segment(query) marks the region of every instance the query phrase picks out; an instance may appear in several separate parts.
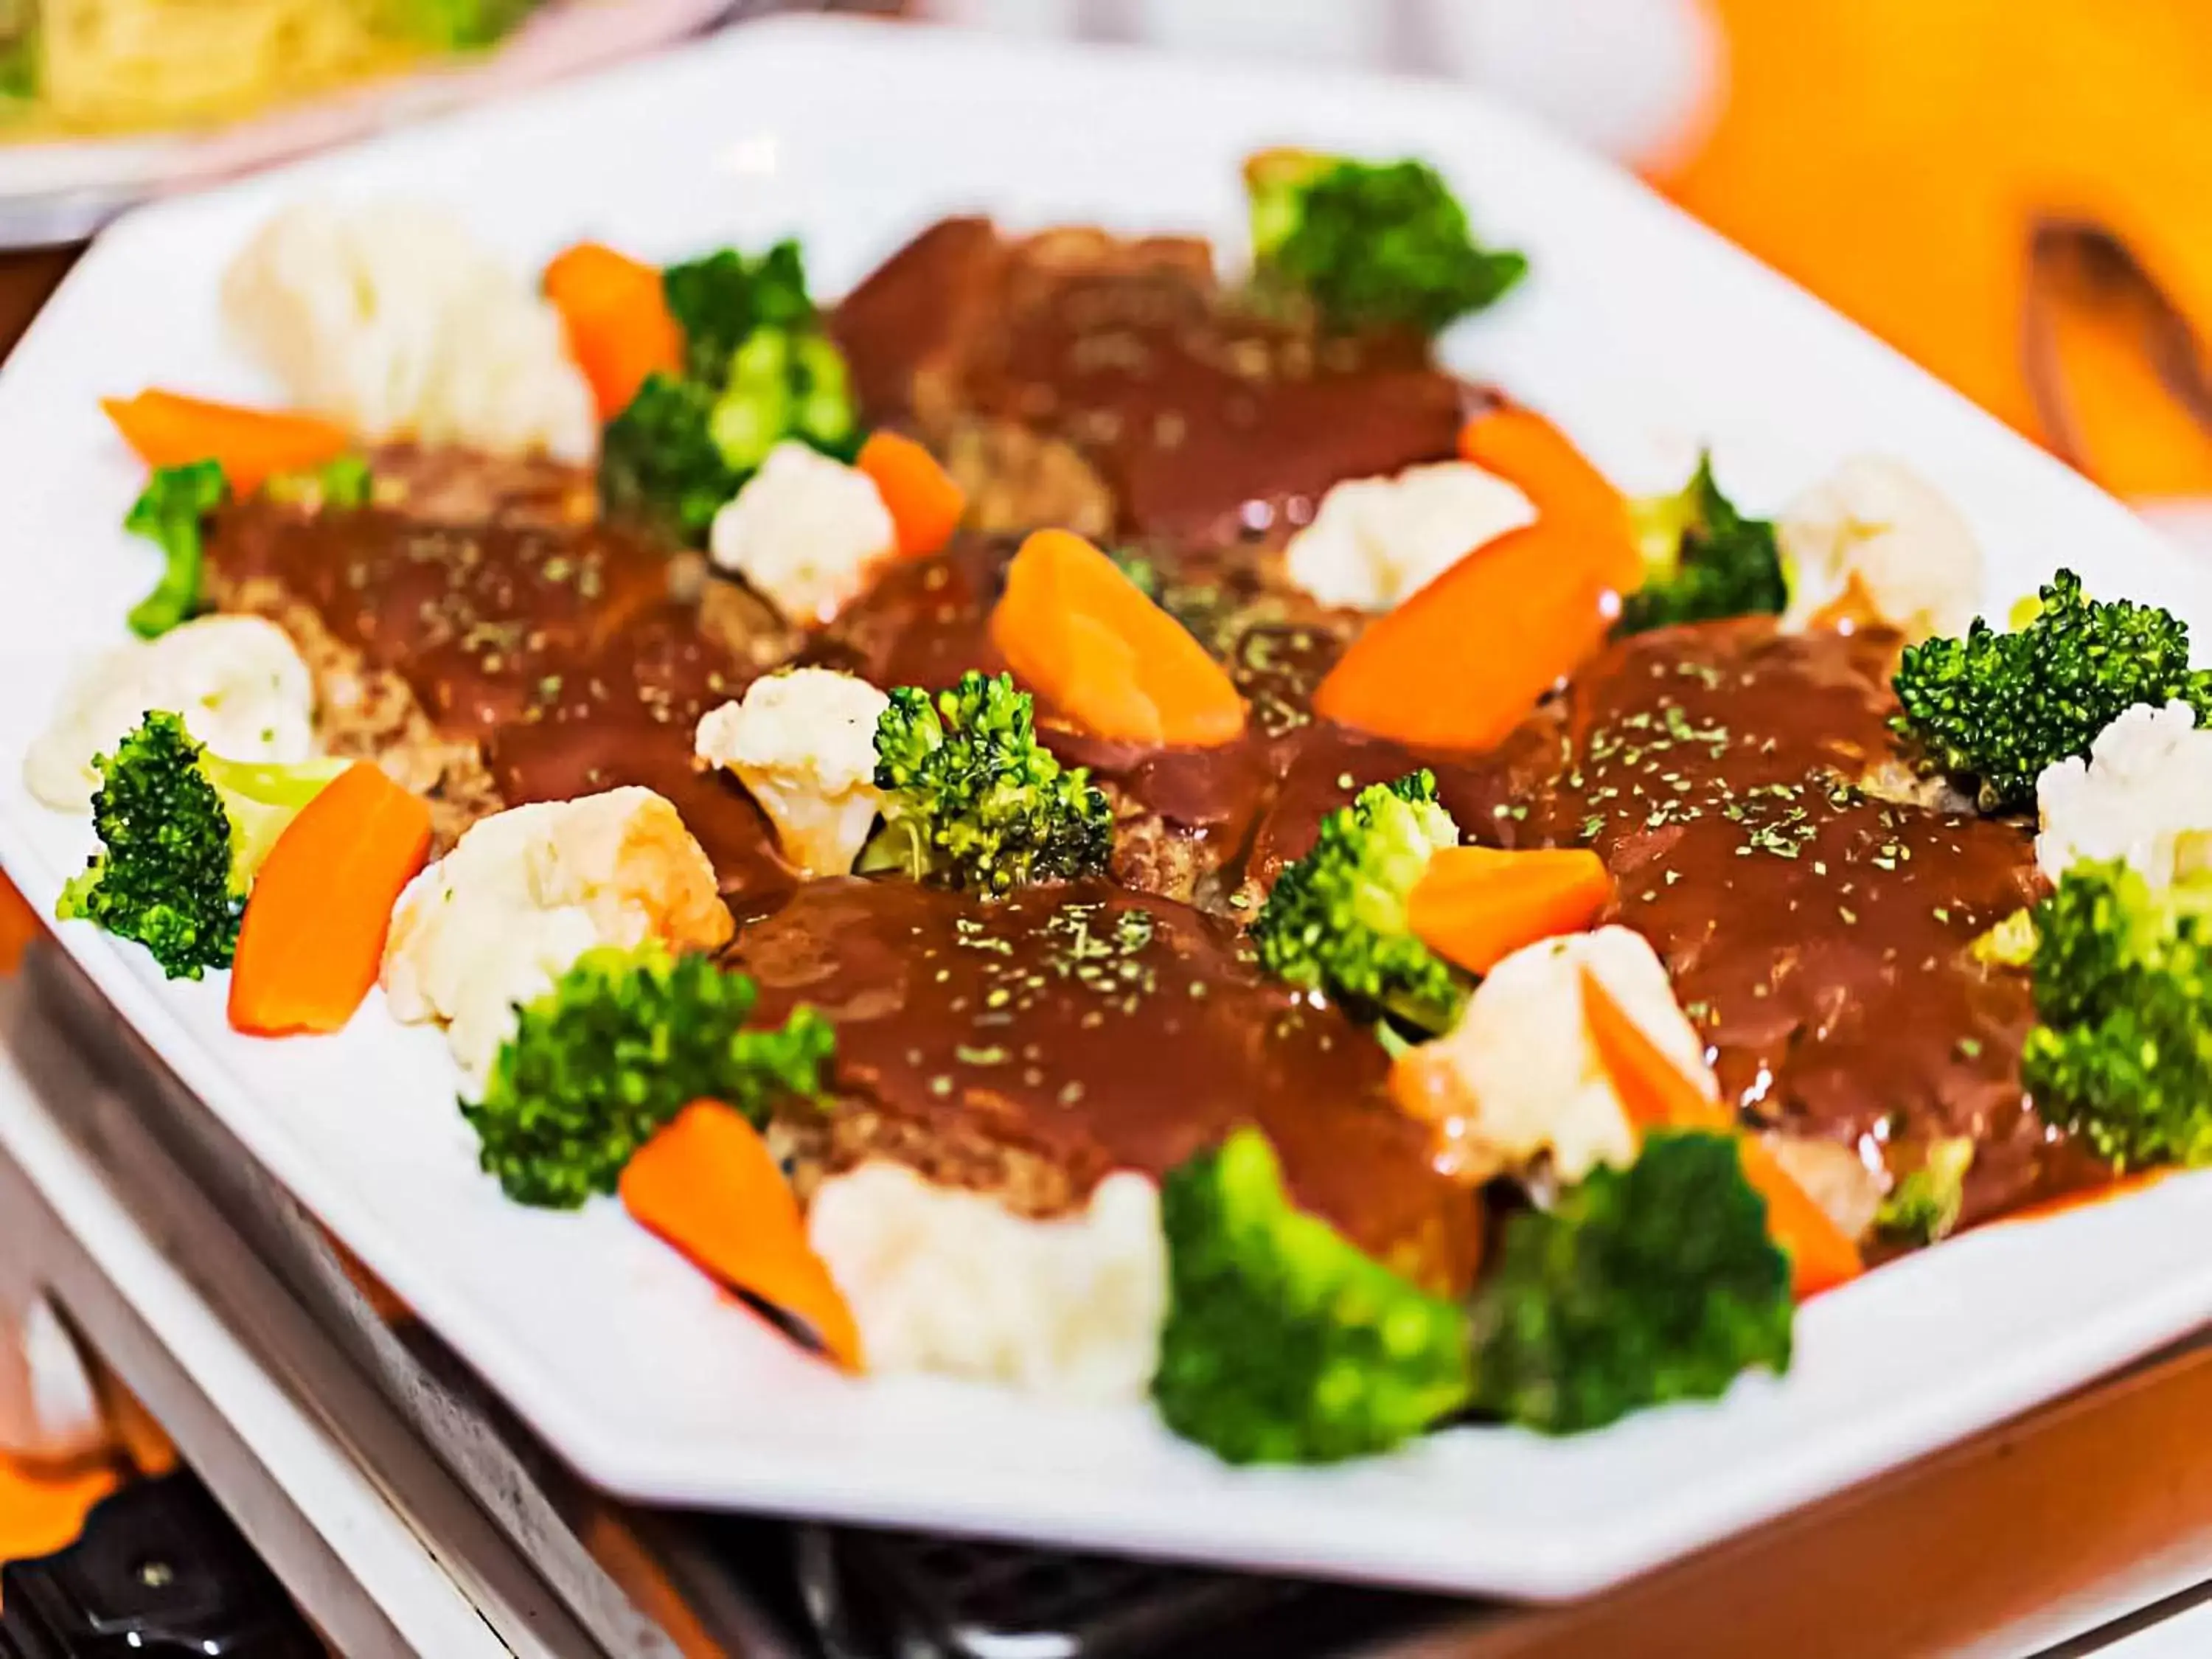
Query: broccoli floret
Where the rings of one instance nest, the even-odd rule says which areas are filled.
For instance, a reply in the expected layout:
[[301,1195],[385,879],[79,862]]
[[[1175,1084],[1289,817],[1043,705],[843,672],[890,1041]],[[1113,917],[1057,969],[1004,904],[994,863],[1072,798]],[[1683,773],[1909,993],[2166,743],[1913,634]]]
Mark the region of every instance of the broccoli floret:
[[455,52],[478,49],[498,43],[537,7],[538,0],[382,0],[378,19],[385,32],[436,51]]
[[1745,1179],[1735,1139],[1704,1132],[1650,1133],[1636,1161],[1624,1170],[1601,1165],[1546,1210],[1524,1211],[1506,1223],[1500,1256],[1474,1299],[1470,1317],[1476,1405],[1510,1420],[1558,1435],[1600,1427],[1639,1408],[1672,1401],[1717,1397],[1742,1370],[1761,1364],[1784,1372],[1791,1360],[1793,1308],[1789,1260],[1767,1235],[1765,1202]]
[[737,349],[757,329],[793,330],[807,327],[814,322],[817,312],[807,291],[802,251],[796,240],[779,241],[755,260],[730,247],[663,270],[662,288],[671,313],[686,337],[686,375],[703,384],[718,386],[726,380]]
[[1675,495],[1637,501],[1632,509],[1647,568],[1644,584],[1625,599],[1615,634],[1624,635],[1674,624],[1758,614],[1780,614],[1788,605],[1788,592],[1774,526],[1770,521],[1743,518],[1714,482],[1708,453],[1685,488]]
[[1875,1219],[1875,1231],[1882,1237],[1903,1243],[1923,1245],[1938,1241],[1956,1228],[1963,1206],[1965,1179],[1973,1162],[1976,1146],[1970,1136],[1941,1138],[1927,1147],[1921,1164],[1905,1174],[1881,1203]]
[[325,508],[354,510],[369,506],[374,493],[374,476],[368,460],[359,454],[345,454],[313,469],[273,474],[263,484],[263,493],[272,501],[315,510]]
[[611,515],[643,521],[686,545],[702,545],[718,508],[734,496],[743,479],[725,461],[708,429],[716,396],[712,389],[656,373],[647,376],[635,398],[606,427],[603,438],[599,481],[603,501]]
[[846,364],[836,347],[819,331],[763,325],[751,332],[730,356],[726,382],[714,404],[708,423],[709,434],[726,464],[742,477],[755,471],[780,442],[793,439],[848,462],[857,451],[859,428]]
[[778,1099],[817,1097],[835,1047],[834,1029],[814,1010],[799,1007],[780,1029],[746,1029],[757,995],[754,981],[698,954],[675,958],[656,943],[632,951],[610,946],[586,951],[550,991],[519,1011],[517,1030],[498,1053],[480,1103],[463,1103],[461,1112],[479,1136],[481,1166],[518,1202],[556,1208],[575,1208],[594,1194],[611,1192],[632,1154],[694,1099],[713,1099],[732,1106],[760,1127]]
[[2124,864],[2087,862],[2071,867],[2035,914],[2034,994],[2039,1023],[2028,1034],[2022,1054],[2021,1073],[2044,1118],[2086,1138],[2099,1153],[2120,1166],[2212,1162],[2212,878],[2180,883],[2160,894]]
[[886,793],[884,825],[863,852],[858,866],[863,872],[895,871],[992,896],[1034,882],[1073,878],[1104,869],[1111,845],[1111,814],[1085,768],[1066,769],[1036,738],[1033,700],[1005,673],[991,678],[971,671],[952,689],[934,696],[914,686],[895,689],[877,726],[875,785]]
[[205,752],[175,714],[155,711],[94,763],[103,781],[93,800],[94,825],[104,848],[65,886],[56,910],[59,920],[88,919],[110,933],[144,944],[168,976],[198,979],[207,969],[229,966],[251,879],[284,827],[349,762],[256,764],[228,761]]
[[1412,160],[1377,164],[1297,150],[1273,150],[1254,156],[1245,167],[1256,276],[1261,289],[1285,289],[1310,299],[1328,326],[1341,331],[1404,330],[1431,336],[1459,317],[1493,303],[1524,276],[1528,261],[1516,252],[1486,250],[1474,241],[1464,210],[1435,168]]
[[1465,977],[1426,947],[1410,930],[1407,898],[1435,850],[1457,844],[1459,827],[1437,801],[1434,775],[1424,769],[1386,785],[1371,786],[1324,820],[1312,851],[1282,871],[1251,929],[1261,964],[1273,974],[1305,989],[1323,989],[1366,1012],[1392,1015],[1419,1032],[1440,1033],[1454,1025],[1468,994]]
[[1988,967],[2021,969],[2032,964],[2039,942],[2033,911],[2024,908],[2010,914],[1976,938],[1970,948],[1972,958]]
[[1936,637],[1906,649],[1893,683],[1903,712],[1892,721],[1898,732],[1917,742],[1933,768],[1976,782],[1979,805],[1991,812],[2031,804],[2040,771],[2057,760],[2087,755],[2096,735],[2129,707],[2185,700],[2197,709],[2201,724],[2212,711],[2212,672],[2190,668],[2188,626],[2158,607],[2087,599],[2075,573],[2060,569],[2039,592],[2040,609],[2024,628],[2002,634],[1978,617],[1964,638]]
[[127,614],[128,626],[143,638],[155,638],[190,619],[198,609],[202,581],[204,518],[228,497],[228,488],[220,463],[210,460],[156,469],[125,519],[125,529],[154,542],[167,556],[163,574],[154,589]]
[[1231,1462],[1326,1462],[1383,1451],[1419,1433],[1467,1401],[1469,1385],[1465,1315],[1455,1304],[1428,1293],[1363,1253],[1321,1218],[1297,1211],[1285,1189],[1276,1154],[1263,1134],[1248,1127],[1170,1172],[1161,1188],[1162,1224],[1169,1253],[1170,1303],[1152,1392],[1162,1418],[1171,1429]]

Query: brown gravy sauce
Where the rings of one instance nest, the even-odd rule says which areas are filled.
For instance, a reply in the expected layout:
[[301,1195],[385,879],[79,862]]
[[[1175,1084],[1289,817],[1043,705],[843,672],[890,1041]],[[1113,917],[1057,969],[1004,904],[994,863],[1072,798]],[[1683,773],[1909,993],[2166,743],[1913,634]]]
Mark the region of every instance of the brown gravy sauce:
[[210,537],[210,554],[234,583],[268,577],[315,611],[330,633],[371,668],[398,673],[438,727],[478,739],[501,796],[508,805],[572,798],[623,785],[644,785],[668,797],[708,853],[730,895],[780,891],[795,879],[776,856],[768,823],[739,787],[692,767],[692,732],[704,711],[742,690],[751,672],[700,631],[695,610],[667,599],[668,560],[660,550],[606,529],[549,531],[506,522],[462,527],[429,525],[375,510],[309,515],[256,501],[224,510]]
[[1463,1284],[1473,1269],[1478,1211],[1472,1196],[1429,1170],[1426,1133],[1393,1108],[1385,1091],[1388,1059],[1373,1036],[1259,974],[1229,923],[1188,908],[1099,882],[1029,890],[993,905],[905,882],[842,878],[809,884],[739,933],[730,958],[760,981],[763,1018],[811,1003],[837,1023],[840,1085],[894,1115],[955,1137],[980,1133],[1027,1147],[1072,1175],[1080,1194],[1118,1168],[1159,1176],[1243,1123],[1257,1123],[1275,1145],[1297,1199],[1370,1250],[1451,1284]]

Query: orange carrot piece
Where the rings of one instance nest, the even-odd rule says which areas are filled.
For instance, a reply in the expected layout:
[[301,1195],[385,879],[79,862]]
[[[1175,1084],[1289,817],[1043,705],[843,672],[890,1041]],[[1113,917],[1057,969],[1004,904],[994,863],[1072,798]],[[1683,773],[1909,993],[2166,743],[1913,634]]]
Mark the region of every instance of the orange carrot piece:
[[1558,524],[1572,524],[1589,540],[1595,565],[1616,591],[1629,592],[1642,582],[1644,571],[1624,496],[1550,421],[1528,409],[1505,404],[1473,417],[1462,429],[1458,446],[1462,458],[1512,483],[1528,496],[1540,515]]
[[609,419],[629,404],[650,373],[679,374],[684,356],[684,333],[667,308],[659,270],[604,246],[586,241],[566,249],[549,264],[543,276],[544,293],[562,317],[571,355],[591,386],[601,419]]
[[1113,739],[1167,745],[1212,746],[1234,740],[1243,730],[1246,708],[1227,674],[1181,624],[1149,599],[1099,550],[1069,531],[1047,529],[1027,538],[1009,568],[1005,590],[989,620],[992,639],[1016,675],[1060,714],[1094,735]]
[[760,1134],[739,1112],[719,1102],[702,1099],[691,1103],[631,1158],[619,1181],[619,1194],[632,1217],[711,1276],[804,1322],[833,1358],[849,1370],[863,1369],[863,1355],[859,1330],[843,1296],[809,1243],[798,1202],[779,1164]]
[[228,998],[229,1023],[239,1031],[265,1036],[337,1031],[346,1024],[377,979],[392,907],[401,890],[427,861],[432,826],[428,805],[369,763],[359,763],[324,788],[280,834],[253,883],[240,930]]
[[1544,694],[1601,644],[1610,624],[1606,604],[1613,586],[1588,537],[1556,518],[1544,520],[1496,539],[1455,565],[1370,626],[1351,647],[1316,690],[1313,707],[1325,719],[1413,746],[1463,752],[1489,749],[1506,737]]
[[346,453],[351,442],[344,428],[319,416],[298,412],[263,410],[210,401],[158,389],[148,389],[128,399],[102,398],[101,405],[132,450],[151,467],[177,466],[209,459],[218,461],[233,491],[249,494],[273,473],[316,467]]
[[899,553],[907,556],[924,556],[939,550],[949,540],[965,511],[965,492],[923,445],[899,434],[883,429],[869,435],[856,458],[859,469],[874,482],[896,527]]
[[1538,940],[1586,930],[1613,897],[1613,879],[1596,854],[1583,848],[1507,851],[1480,847],[1454,847],[1435,852],[1409,895],[1409,923],[1414,935],[1443,958],[1475,974],[1486,974],[1507,955]]
[[[1658,1048],[1587,966],[1581,974],[1585,1022],[1606,1072],[1630,1119],[1641,1128],[1694,1129],[1730,1133],[1735,1128],[1730,1112]],[[1800,1302],[1858,1275],[1864,1268],[1856,1244],[1786,1171],[1765,1142],[1754,1134],[1737,1134],[1745,1179],[1765,1200],[1769,1235],[1791,1261],[1793,1296]]]

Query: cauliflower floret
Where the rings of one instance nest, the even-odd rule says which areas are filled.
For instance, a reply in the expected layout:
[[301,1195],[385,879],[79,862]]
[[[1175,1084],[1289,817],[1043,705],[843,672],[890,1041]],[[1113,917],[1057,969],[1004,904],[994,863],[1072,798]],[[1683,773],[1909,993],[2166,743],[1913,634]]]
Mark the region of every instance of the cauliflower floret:
[[597,449],[598,422],[589,386],[568,356],[559,315],[443,211],[420,204],[391,202],[350,207],[305,203],[271,218],[233,263],[224,279],[224,310],[233,326],[283,384],[290,401],[339,421],[366,439],[462,443],[501,454],[544,451],[567,459],[587,460]]
[[282,629],[259,617],[218,616],[195,619],[148,641],[132,641],[106,652],[70,679],[52,723],[27,750],[24,768],[25,785],[38,799],[58,811],[87,811],[100,780],[92,763],[155,709],[179,714],[191,735],[222,758],[247,762],[296,763],[313,753],[313,686],[309,671]]
[[1850,459],[1825,481],[1802,494],[1786,509],[1778,524],[1778,540],[1791,576],[1791,598],[1784,626],[1801,631],[1838,615],[1864,615],[1899,629],[1911,640],[1963,632],[1976,614],[1984,580],[1982,550],[1965,520],[1930,484],[1899,462],[1875,455]]
[[930,1370],[1010,1384],[1026,1392],[1087,1402],[1129,1402],[1141,1398],[1154,1372],[1169,1291],[1157,1188],[1146,1177],[1124,1171],[1102,1181],[1082,1213],[1042,1222],[1015,1217],[987,1195],[933,1185],[904,1166],[874,1161],[823,1183],[809,1212],[809,1237],[854,1313],[872,1370]]
[[881,807],[882,795],[873,784],[875,726],[890,702],[883,691],[857,677],[819,667],[803,667],[755,681],[740,701],[726,702],[702,715],[695,737],[695,752],[703,763],[732,771],[774,823],[784,856],[805,874],[817,878],[848,872]]
[[446,857],[418,875],[395,906],[380,975],[392,1012],[402,1022],[443,1021],[450,1044],[473,1092],[514,1027],[514,1009],[546,992],[584,951],[603,945],[630,948],[656,939],[678,953],[720,947],[734,930],[708,859],[667,799],[647,789],[630,786],[574,800],[526,805],[486,817],[469,829]]
[[2212,731],[2198,729],[2194,708],[2179,699],[2160,708],[2144,703],[2124,711],[2096,737],[2087,760],[2076,757],[2055,763],[2041,773],[2036,787],[2041,827],[2036,845],[2039,866],[2054,882],[2075,862],[2122,859],[2156,889],[2170,885],[2176,877],[2212,867]]
[[1552,1170],[1562,1182],[1577,1182],[1598,1164],[1626,1165],[1633,1159],[1638,1139],[1588,1032],[1579,974],[1587,966],[1657,1048],[1711,1092],[1715,1085],[1701,1040],[1677,1004],[1664,967],[1644,939],[1627,928],[1612,925],[1593,933],[1542,940],[1504,957],[1475,989],[1458,1024],[1444,1037],[1413,1049],[1397,1063],[1410,1074],[1397,1090],[1401,1099],[1418,1100],[1437,1132],[1438,1167],[1474,1185],[1502,1172],[1522,1172],[1548,1152]]
[[735,498],[718,511],[710,532],[710,555],[716,567],[738,575],[794,623],[825,623],[865,588],[876,568],[896,552],[896,526],[873,482],[866,475],[793,440],[778,444]]
[[1471,463],[1454,461],[1408,468],[1396,475],[1340,482],[1328,491],[1311,522],[1291,538],[1286,549],[1287,571],[1294,581],[1323,604],[1374,611],[1389,611],[1474,550],[1536,519],[1534,506],[1517,487]]

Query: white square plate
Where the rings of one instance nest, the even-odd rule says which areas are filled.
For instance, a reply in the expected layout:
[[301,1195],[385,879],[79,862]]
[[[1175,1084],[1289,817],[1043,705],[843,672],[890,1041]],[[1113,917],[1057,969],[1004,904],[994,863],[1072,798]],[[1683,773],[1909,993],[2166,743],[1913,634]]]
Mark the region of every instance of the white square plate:
[[[1679,480],[1703,441],[1740,500],[1765,510],[1855,450],[1905,455],[1958,502],[1990,550],[1996,608],[2067,562],[2097,591],[2160,601],[2212,625],[2204,580],[2121,507],[1624,178],[1446,88],[1215,67],[854,23],[793,20],[747,27],[704,47],[131,216],[98,242],[0,375],[0,504],[10,598],[0,610],[0,856],[33,902],[46,908],[91,845],[87,826],[33,804],[18,783],[19,760],[70,665],[120,635],[124,611],[152,581],[155,556],[118,528],[140,477],[95,402],[152,383],[244,398],[273,397],[221,336],[216,295],[222,265],[277,204],[307,195],[406,194],[446,199],[525,269],[586,234],[653,258],[800,233],[821,293],[837,294],[933,216],[980,205],[1018,225],[1074,221],[1237,234],[1241,156],[1277,141],[1434,158],[1464,193],[1481,230],[1532,255],[1526,290],[1453,335],[1449,356],[1559,416],[1620,479],[1641,488]],[[1146,1412],[1061,1409],[936,1379],[849,1382],[795,1353],[604,1200],[575,1215],[510,1205],[477,1170],[441,1039],[368,1008],[341,1036],[260,1043],[226,1029],[223,982],[165,984],[143,953],[74,925],[65,945],[228,1127],[589,1478],[635,1500],[767,1509],[1502,1595],[1556,1598],[1589,1590],[1912,1456],[2088,1379],[2212,1317],[2212,1178],[2188,1176],[2034,1223],[1992,1226],[1875,1273],[1804,1310],[1792,1374],[1746,1378],[1721,1405],[1672,1407],[1573,1441],[1497,1429],[1458,1429],[1390,1457],[1328,1470],[1232,1471],[1165,1434]]]

